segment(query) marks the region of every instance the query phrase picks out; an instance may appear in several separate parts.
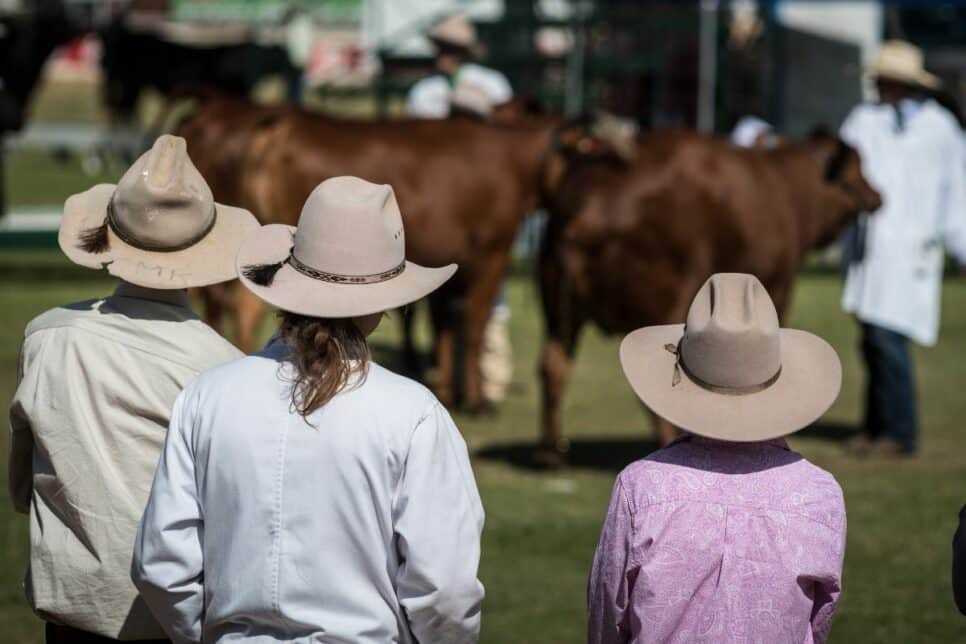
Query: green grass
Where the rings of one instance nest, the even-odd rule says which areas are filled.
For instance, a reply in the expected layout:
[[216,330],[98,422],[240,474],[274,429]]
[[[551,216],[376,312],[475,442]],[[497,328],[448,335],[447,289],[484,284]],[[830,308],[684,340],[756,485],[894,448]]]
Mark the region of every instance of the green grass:
[[[534,364],[539,346],[539,310],[533,285],[521,277],[510,284],[516,375],[510,398],[495,419],[455,417],[474,453],[474,467],[487,512],[481,576],[486,586],[482,641],[495,644],[583,642],[585,581],[613,479],[621,465],[644,455],[651,445],[647,420],[619,372],[616,338],[604,338],[594,328],[585,333],[565,406],[566,432],[572,440],[571,458],[582,465],[554,473],[537,472],[512,464],[529,450],[535,435],[539,393]],[[845,490],[849,527],[843,600],[832,633],[832,642],[963,642],[964,622],[952,604],[949,579],[951,538],[958,509],[966,500],[966,453],[961,436],[961,423],[966,414],[962,385],[966,378],[966,284],[950,280],[945,286],[943,334],[937,349],[917,351],[923,427],[922,456],[911,462],[856,462],[842,455],[842,441],[858,422],[861,385],[855,325],[838,308],[840,285],[836,276],[810,274],[801,278],[790,323],[824,335],[838,350],[845,366],[843,395],[817,429],[793,437],[792,446],[836,475]],[[0,254],[0,303],[6,319],[0,330],[0,393],[6,401],[12,396],[20,334],[28,319],[51,306],[108,292],[113,285],[95,273],[72,268],[54,254]],[[41,623],[31,615],[19,587],[27,556],[27,521],[13,514],[5,501],[0,508],[0,618],[6,642],[41,642]],[[399,327],[390,318],[373,339],[379,356],[392,360],[385,348],[394,345]],[[421,340],[427,342],[428,331],[421,325]]]

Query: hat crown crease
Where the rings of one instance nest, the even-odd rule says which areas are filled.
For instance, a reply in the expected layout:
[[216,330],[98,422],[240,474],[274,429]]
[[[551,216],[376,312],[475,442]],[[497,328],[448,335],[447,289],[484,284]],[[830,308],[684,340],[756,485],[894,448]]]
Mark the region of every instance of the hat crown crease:
[[774,378],[781,367],[780,332],[777,315],[773,303],[762,285],[754,276],[741,274],[718,274],[711,277],[698,292],[690,308],[681,347],[681,362],[689,374],[707,384],[720,387],[740,389],[758,386]]
[[209,187],[188,156],[184,139],[163,134],[149,150],[142,155],[120,179],[111,200],[110,216],[111,223],[122,236],[140,244],[157,249],[175,249],[190,245],[204,236],[214,223],[215,209],[213,197]]
[[336,177],[322,182],[310,195],[302,210],[294,240],[293,256],[300,262],[316,270],[337,275],[354,276],[376,275],[394,270],[405,263],[405,238],[401,214],[391,186],[375,184],[355,177]]

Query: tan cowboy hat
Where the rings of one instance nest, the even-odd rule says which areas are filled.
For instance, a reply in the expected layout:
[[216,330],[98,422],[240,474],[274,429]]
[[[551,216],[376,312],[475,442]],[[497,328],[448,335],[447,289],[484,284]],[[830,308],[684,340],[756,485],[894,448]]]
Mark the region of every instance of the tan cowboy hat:
[[760,281],[750,274],[720,273],[708,279],[693,299],[685,324],[646,327],[630,333],[621,343],[620,358],[626,376],[636,394],[655,413],[688,432],[725,441],[748,442],[771,439],[798,431],[821,417],[839,395],[842,368],[835,350],[821,338],[804,331],[780,328],[774,304]]
[[439,45],[459,48],[467,50],[472,56],[480,56],[481,50],[474,25],[461,13],[455,13],[444,18],[433,27],[427,35],[430,40]]
[[866,73],[874,78],[880,78],[931,89],[938,89],[942,83],[938,77],[926,71],[924,67],[924,57],[921,49],[907,42],[899,40],[891,40],[884,43],[870,66],[866,67]]
[[484,88],[477,84],[466,82],[458,82],[451,93],[450,98],[450,104],[452,108],[468,112],[483,119],[489,119],[493,112],[493,102]]
[[264,226],[244,242],[235,261],[241,282],[258,297],[284,310],[313,317],[336,318],[352,317],[389,310],[416,301],[438,288],[457,271],[455,263],[439,268],[428,268],[406,261],[403,222],[392,187],[377,185],[355,177],[346,176],[328,179],[317,186],[304,204],[297,227],[275,224]]
[[125,173],[117,184],[100,184],[67,199],[58,237],[59,246],[68,258],[79,265],[95,269],[106,268],[110,274],[140,286],[158,289],[176,289],[208,285],[236,278],[234,257],[243,239],[259,226],[255,217],[246,210],[215,203],[210,189],[187,155],[185,139],[163,134]]

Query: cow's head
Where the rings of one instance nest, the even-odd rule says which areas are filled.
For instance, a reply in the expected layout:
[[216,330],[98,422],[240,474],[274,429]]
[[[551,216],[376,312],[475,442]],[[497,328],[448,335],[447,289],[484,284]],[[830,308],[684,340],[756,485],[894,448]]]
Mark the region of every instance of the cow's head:
[[579,208],[582,195],[593,181],[594,176],[626,170],[636,155],[636,129],[625,128],[597,117],[582,116],[563,122],[555,131],[545,160],[541,182],[542,202],[552,215],[573,215]]
[[862,172],[862,163],[858,151],[837,137],[823,131],[818,131],[809,136],[809,144],[813,146],[815,156],[818,161],[821,178],[821,193],[819,219],[821,228],[816,231],[816,246],[821,247],[835,240],[850,222],[863,213],[872,213],[882,206],[882,197],[868,182]]

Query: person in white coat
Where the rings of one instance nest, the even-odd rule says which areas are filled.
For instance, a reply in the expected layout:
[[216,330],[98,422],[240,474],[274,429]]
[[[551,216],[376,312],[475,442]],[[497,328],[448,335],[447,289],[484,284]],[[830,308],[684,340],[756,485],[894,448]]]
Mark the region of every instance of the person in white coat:
[[297,227],[268,224],[243,244],[236,261],[242,285],[280,310],[280,329],[261,352],[200,375],[178,398],[159,466],[135,544],[132,579],[174,642],[245,642],[468,643],[477,642],[484,591],[477,574],[484,515],[464,441],[446,410],[426,388],[371,361],[366,340],[385,312],[426,296],[455,274],[456,265],[430,269],[406,261],[402,218],[391,187],[339,176],[319,184],[306,201]]
[[966,262],[966,154],[958,121],[928,95],[939,86],[939,79],[924,70],[922,51],[906,42],[892,41],[885,43],[869,71],[876,81],[879,102],[859,105],[851,111],[841,129],[842,138],[860,151],[865,176],[884,198],[881,210],[862,217],[844,238],[845,283],[842,306],[862,324],[862,352],[868,372],[864,432],[851,445],[856,454],[913,455],[918,447],[917,397],[908,339],[929,347],[937,342],[944,250],[949,252],[961,263]]

